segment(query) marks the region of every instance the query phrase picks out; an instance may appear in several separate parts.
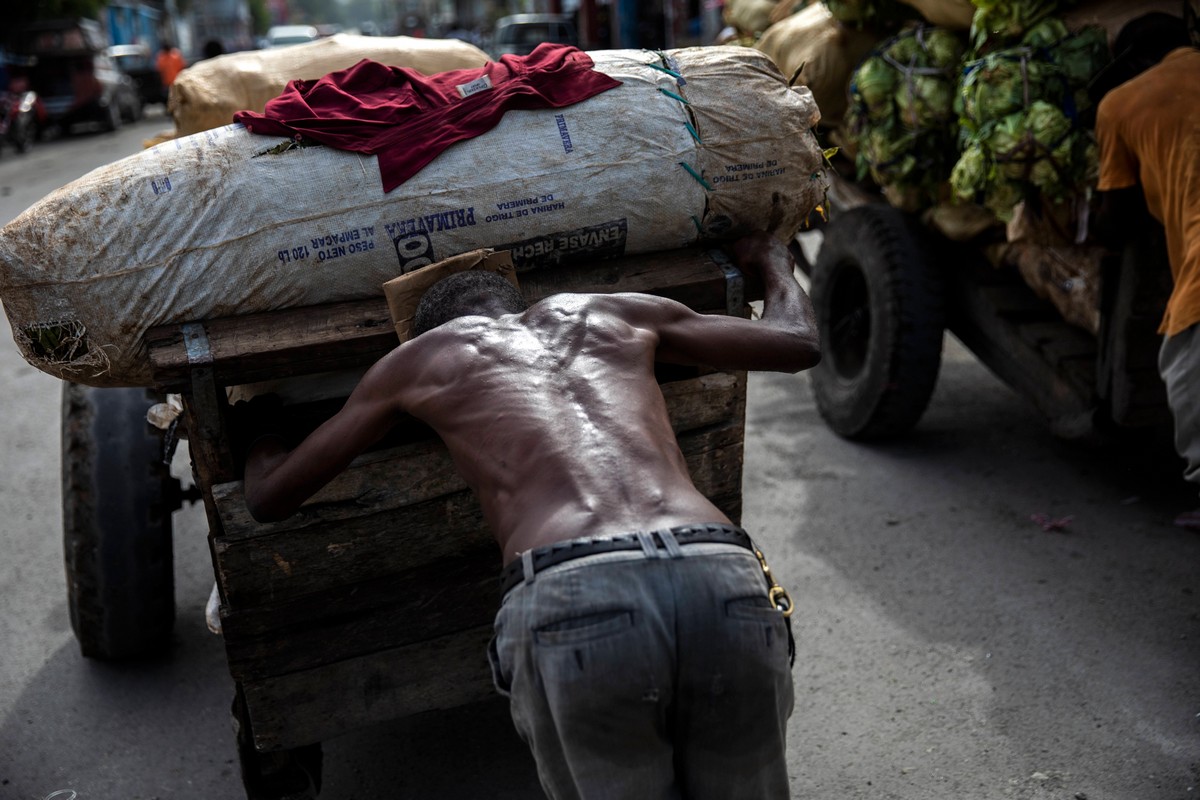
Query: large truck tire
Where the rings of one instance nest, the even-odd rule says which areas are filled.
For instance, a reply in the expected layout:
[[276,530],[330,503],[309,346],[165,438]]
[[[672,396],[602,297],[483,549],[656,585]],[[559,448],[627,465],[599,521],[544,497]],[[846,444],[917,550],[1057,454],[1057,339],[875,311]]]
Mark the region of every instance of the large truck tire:
[[900,212],[888,206],[872,204],[850,209],[832,219],[824,229],[824,240],[812,271],[811,293],[822,342],[822,362],[810,372],[819,413],[834,432],[848,439],[865,441],[893,437],[909,430],[919,421],[932,395],[940,367],[945,314],[943,281]]
[[62,469],[64,550],[70,620],[84,656],[99,659],[125,659],[149,656],[168,647],[175,615],[171,515],[181,504],[179,482],[171,477],[163,447],[163,435],[146,421],[146,412],[155,400],[144,388],[101,389],[65,382],[62,409]]

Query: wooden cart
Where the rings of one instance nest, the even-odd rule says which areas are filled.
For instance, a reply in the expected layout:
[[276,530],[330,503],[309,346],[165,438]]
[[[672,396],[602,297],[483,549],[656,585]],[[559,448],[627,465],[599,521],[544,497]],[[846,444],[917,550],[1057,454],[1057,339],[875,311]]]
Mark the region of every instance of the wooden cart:
[[[456,472],[439,438],[416,420],[403,423],[285,522],[254,523],[245,508],[237,458],[248,438],[240,406],[229,403],[227,387],[366,367],[397,344],[384,299],[378,299],[160,327],[149,332],[148,345],[158,391],[181,394],[194,474],[207,513],[223,635],[236,693],[234,709],[244,780],[249,798],[307,797],[320,789],[320,741],[364,725],[479,701],[493,694],[485,652],[498,602],[499,551],[487,531],[475,499]],[[662,367],[658,375],[682,449],[698,488],[735,521],[740,518],[746,374]],[[699,311],[743,315],[747,308],[742,276],[721,252],[693,249],[523,274],[521,288],[531,302],[556,292],[648,292],[672,297]],[[300,435],[340,408],[344,396],[284,406],[284,423]]]
[[956,243],[845,179],[835,178],[828,197],[833,210],[814,263],[801,263],[812,279],[811,295],[822,339],[823,361],[811,373],[817,408],[832,431],[852,440],[880,439],[905,433],[918,422],[932,395],[940,367],[943,331],[948,329],[1002,380],[1035,405],[1055,434],[1067,439],[1087,437],[1095,433],[1160,428],[1171,424],[1165,389],[1157,372],[1158,326],[1171,286],[1162,233],[1144,229],[1122,255],[1108,259],[1104,269],[1099,331],[1095,334],[1070,324],[1049,301],[1039,298],[1014,269],[993,269],[979,243]]

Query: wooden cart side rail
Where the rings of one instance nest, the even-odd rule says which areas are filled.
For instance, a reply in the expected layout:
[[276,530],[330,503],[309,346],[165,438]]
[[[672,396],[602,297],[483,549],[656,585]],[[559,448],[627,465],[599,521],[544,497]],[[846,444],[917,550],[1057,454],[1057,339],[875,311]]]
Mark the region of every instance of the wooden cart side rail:
[[[212,370],[214,383],[225,386],[368,365],[395,347],[397,342],[384,298],[376,298],[245,315],[196,323],[163,325],[150,330],[145,337],[156,385],[162,391],[188,391],[192,385],[192,371],[199,359]],[[666,296],[698,309],[728,308],[730,304],[740,305],[744,296],[739,272],[730,268],[728,260],[719,252],[695,248],[638,256],[565,270],[547,270],[521,274],[522,290],[531,303],[557,292],[647,292]],[[194,337],[190,343],[187,330],[198,326],[203,334],[202,353],[198,353]],[[731,298],[731,283],[737,286]]]
[[1095,386],[1097,343],[1094,336],[1067,323],[1049,302],[1038,297],[1014,273],[995,269],[974,259],[962,258],[946,271],[948,327],[993,373],[1036,406],[1054,432],[1071,439],[1091,431],[1097,404]]
[[[351,585],[339,586],[290,602],[227,613],[222,622],[228,629],[226,650],[231,675],[238,681],[264,679],[435,638],[451,632],[492,622],[498,606],[498,577],[500,560],[494,544],[489,540],[486,547],[464,547],[461,552]],[[413,547],[404,531],[392,538],[392,547],[411,551]]]
[[285,676],[241,683],[251,718],[255,747],[261,751],[279,750],[321,741],[369,724],[385,722],[428,711],[454,707],[495,697],[485,653],[492,633],[491,623],[445,635],[435,640],[378,652],[366,657],[333,663]]
[[[492,622],[497,609],[499,558],[493,545],[485,549],[465,548],[461,553],[409,567],[402,572],[366,579],[285,603],[224,614],[227,659],[232,677],[239,681],[265,679],[431,639],[459,629]],[[714,504],[728,508],[739,503],[737,490],[712,496]],[[391,538],[392,548],[408,550],[411,546],[402,533]]]

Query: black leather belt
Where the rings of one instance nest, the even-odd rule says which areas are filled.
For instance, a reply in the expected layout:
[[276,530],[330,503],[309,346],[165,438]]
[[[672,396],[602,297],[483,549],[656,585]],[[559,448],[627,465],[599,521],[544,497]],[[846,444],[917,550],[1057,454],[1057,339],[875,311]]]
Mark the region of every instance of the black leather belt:
[[[534,574],[555,565],[579,558],[609,552],[639,550],[643,548],[642,541],[635,532],[610,537],[568,540],[532,550]],[[680,545],[699,543],[719,543],[734,544],[753,551],[754,547],[749,535],[739,527],[727,524],[710,523],[710,524],[680,526],[668,529]],[[501,597],[524,580],[522,560],[519,556],[503,568],[500,577]],[[650,534],[657,547],[666,547],[654,530]]]

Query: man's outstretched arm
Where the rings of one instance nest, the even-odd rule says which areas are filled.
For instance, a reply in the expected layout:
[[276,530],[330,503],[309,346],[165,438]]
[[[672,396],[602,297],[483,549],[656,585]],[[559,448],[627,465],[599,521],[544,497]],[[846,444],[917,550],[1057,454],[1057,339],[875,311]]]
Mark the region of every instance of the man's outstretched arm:
[[396,393],[389,384],[391,373],[387,365],[397,356],[395,350],[367,373],[340,411],[320,426],[294,449],[289,449],[284,439],[268,435],[253,443],[247,454],[244,475],[244,492],[247,508],[257,522],[279,521],[290,516],[308,499],[348,466],[354,458],[380,439],[395,423],[399,409],[395,401]]
[[626,318],[633,324],[653,329],[659,337],[656,359],[664,362],[703,365],[717,368],[796,372],[810,368],[820,361],[819,335],[811,302],[794,277],[795,261],[786,246],[765,232],[741,238],[731,247],[735,262],[743,271],[760,276],[765,290],[763,313],[758,321],[728,316],[699,314],[678,303],[661,298],[648,298],[632,303]]

